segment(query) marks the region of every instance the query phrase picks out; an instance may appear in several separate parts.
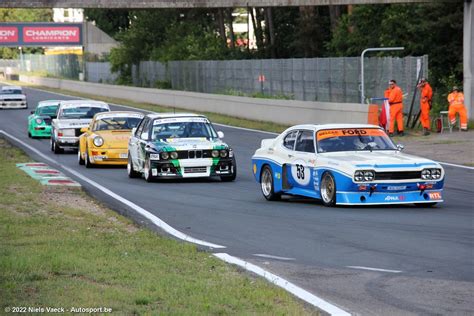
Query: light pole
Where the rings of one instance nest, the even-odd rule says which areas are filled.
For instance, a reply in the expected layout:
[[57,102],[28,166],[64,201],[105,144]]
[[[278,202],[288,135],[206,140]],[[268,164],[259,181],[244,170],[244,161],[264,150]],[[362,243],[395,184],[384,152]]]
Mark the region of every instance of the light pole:
[[364,104],[365,98],[365,90],[364,71],[364,56],[366,52],[373,51],[387,51],[404,50],[404,47],[382,47],[378,48],[368,48],[363,51],[361,55],[361,70],[360,74],[361,78],[361,103]]

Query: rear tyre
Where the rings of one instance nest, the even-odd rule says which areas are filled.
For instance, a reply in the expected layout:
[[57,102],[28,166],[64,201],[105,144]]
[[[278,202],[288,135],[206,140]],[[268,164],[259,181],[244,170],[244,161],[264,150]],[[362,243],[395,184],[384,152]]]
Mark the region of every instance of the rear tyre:
[[153,182],[154,179],[152,175],[151,164],[150,160],[148,157],[145,162],[144,171],[144,177],[147,182]]
[[273,173],[271,167],[267,165],[265,165],[262,170],[261,172],[260,181],[262,193],[267,200],[272,201],[280,200],[281,196],[281,194],[279,194],[275,193],[274,188],[274,184]]
[[320,193],[321,199],[324,205],[330,207],[334,206],[336,203],[336,183],[334,178],[330,172],[325,172],[322,176],[320,188]]
[[232,160],[232,174],[229,176],[221,176],[221,181],[226,182],[231,182],[235,180],[237,175],[237,167],[235,157]]
[[78,164],[80,165],[84,165],[85,163],[84,159],[82,157],[80,150],[78,150]]
[[28,137],[31,138],[32,138],[32,134],[28,131]]
[[55,140],[53,140],[52,143],[52,149],[55,154],[59,154],[63,152],[63,148],[62,150],[57,144]]
[[127,169],[127,173],[130,179],[131,178],[137,178],[141,176],[141,174],[135,171],[131,159],[130,152],[128,155]]

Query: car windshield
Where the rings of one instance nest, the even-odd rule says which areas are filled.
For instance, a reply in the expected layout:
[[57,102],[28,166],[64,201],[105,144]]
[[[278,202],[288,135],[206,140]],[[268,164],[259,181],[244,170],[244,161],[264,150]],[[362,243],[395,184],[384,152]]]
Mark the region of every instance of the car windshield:
[[1,90],[0,94],[5,94],[9,95],[16,94],[23,94],[22,91],[23,90],[17,89],[4,89],[6,90]]
[[332,152],[357,151],[369,151],[392,150],[396,150],[395,146],[391,140],[383,130],[372,128],[356,128],[352,129],[338,129],[322,130],[317,132],[317,147],[319,153]]
[[201,119],[198,121],[189,121],[171,122],[167,123],[165,122],[161,123],[156,121],[153,126],[152,137],[153,140],[164,140],[174,138],[207,138],[205,139],[217,138],[217,134],[211,124],[205,119]]
[[52,105],[50,106],[43,106],[38,108],[36,112],[37,114],[37,115],[54,117],[56,116],[56,112],[58,107],[58,105]]
[[93,128],[94,131],[109,130],[129,130],[137,126],[140,121],[141,121],[142,117],[107,117],[109,118],[99,119],[95,121]]
[[101,107],[82,106],[80,107],[74,107],[66,108],[62,109],[59,119],[91,119],[97,113],[110,111],[108,109]]

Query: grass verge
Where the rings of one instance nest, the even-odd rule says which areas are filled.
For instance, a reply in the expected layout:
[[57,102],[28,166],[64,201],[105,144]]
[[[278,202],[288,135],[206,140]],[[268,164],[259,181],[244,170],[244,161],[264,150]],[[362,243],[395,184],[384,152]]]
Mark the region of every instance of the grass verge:
[[13,306],[56,307],[70,308],[107,307],[120,314],[161,314],[172,315],[245,314],[287,315],[318,314],[315,310],[302,303],[286,292],[262,280],[243,273],[239,269],[225,264],[208,253],[200,251],[193,245],[161,237],[146,229],[137,227],[129,220],[98,204],[86,195],[81,189],[50,187],[43,186],[15,167],[15,163],[25,162],[30,160],[25,154],[0,138],[0,206],[0,307],[2,312]]

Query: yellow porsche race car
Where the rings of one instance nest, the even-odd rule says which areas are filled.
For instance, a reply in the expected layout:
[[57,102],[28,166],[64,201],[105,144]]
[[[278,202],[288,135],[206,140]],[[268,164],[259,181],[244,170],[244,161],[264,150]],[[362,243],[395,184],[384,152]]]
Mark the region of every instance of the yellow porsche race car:
[[82,134],[79,138],[78,161],[79,165],[84,165],[89,168],[97,164],[112,165],[126,165],[128,158],[128,142],[132,128],[136,127],[144,116],[142,113],[125,111],[112,111],[108,112],[97,113],[93,118],[89,126],[81,129]]

